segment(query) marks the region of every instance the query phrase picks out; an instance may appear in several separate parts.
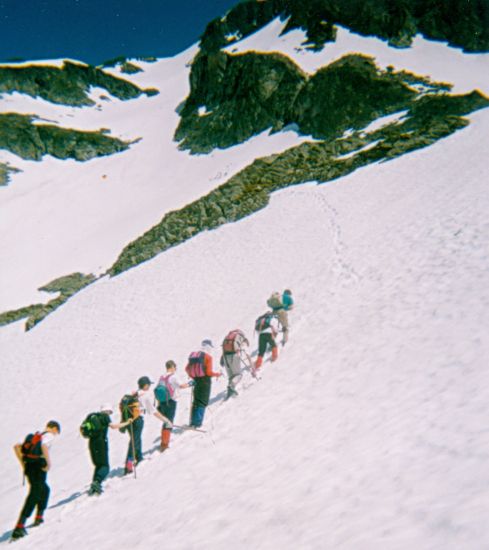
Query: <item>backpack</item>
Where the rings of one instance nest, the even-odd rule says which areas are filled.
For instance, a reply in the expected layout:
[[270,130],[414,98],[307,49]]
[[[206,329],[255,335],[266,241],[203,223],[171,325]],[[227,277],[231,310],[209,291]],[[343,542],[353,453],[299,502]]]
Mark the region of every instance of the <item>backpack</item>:
[[205,353],[201,351],[199,352],[192,352],[188,359],[188,363],[186,367],[186,372],[192,379],[197,378],[206,377],[205,370],[204,361],[205,357]]
[[104,425],[102,421],[102,413],[90,413],[85,419],[80,426],[80,432],[83,437],[88,439],[92,438],[101,433],[104,428]]
[[235,353],[240,351],[240,346],[237,342],[237,337],[240,336],[244,338],[244,334],[239,328],[228,333],[224,340],[222,345],[223,353],[229,353],[227,354]]
[[283,307],[282,299],[281,298],[280,293],[276,292],[274,292],[267,301],[267,305],[272,309],[275,310],[282,309]]
[[164,403],[168,403],[169,399],[173,399],[174,394],[174,390],[173,386],[169,382],[170,375],[166,376],[162,376],[159,381],[158,385],[154,388],[154,394],[156,399],[160,404]]
[[269,313],[265,313],[256,319],[255,324],[255,331],[260,332],[270,327],[273,316],[273,314]]
[[33,463],[41,464],[45,462],[42,451],[42,437],[45,432],[35,432],[27,435],[21,447],[21,452],[23,460],[25,464],[35,464]]
[[[122,398],[120,402],[119,407],[121,414],[121,423],[125,422],[132,418],[135,419],[139,417],[141,413],[140,408],[137,392],[131,394],[127,394]],[[127,425],[126,427],[120,428],[119,430],[122,434],[128,429]]]

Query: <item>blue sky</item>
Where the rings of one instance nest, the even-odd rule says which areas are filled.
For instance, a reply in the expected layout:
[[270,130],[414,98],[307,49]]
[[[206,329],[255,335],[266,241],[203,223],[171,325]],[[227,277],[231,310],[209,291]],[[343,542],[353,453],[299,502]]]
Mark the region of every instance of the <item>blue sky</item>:
[[225,13],[228,9],[237,4],[239,0],[0,0],[0,60],[4,61],[12,58],[41,59],[68,57],[94,64],[122,55],[129,57],[146,55],[167,56],[176,54],[196,41],[210,20]]

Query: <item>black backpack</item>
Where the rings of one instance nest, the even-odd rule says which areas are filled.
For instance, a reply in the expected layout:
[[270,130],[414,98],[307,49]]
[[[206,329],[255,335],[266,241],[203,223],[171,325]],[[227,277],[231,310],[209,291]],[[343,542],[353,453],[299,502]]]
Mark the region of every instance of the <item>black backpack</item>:
[[273,314],[269,313],[265,313],[256,319],[255,324],[255,330],[258,332],[262,331],[270,327],[271,321],[273,317]]
[[90,413],[85,419],[80,426],[80,432],[83,437],[89,439],[94,437],[100,434],[103,430],[105,426],[104,425],[102,417],[103,413]]
[[[119,407],[121,414],[121,423],[126,422],[130,419],[137,419],[140,415],[139,400],[136,392],[133,394],[127,394],[122,398],[120,402]],[[120,428],[119,430],[122,434],[128,429],[128,425],[127,427]]]
[[45,464],[45,460],[43,456],[42,449],[42,437],[45,432],[36,432],[27,435],[22,445],[21,450],[22,457],[25,464]]

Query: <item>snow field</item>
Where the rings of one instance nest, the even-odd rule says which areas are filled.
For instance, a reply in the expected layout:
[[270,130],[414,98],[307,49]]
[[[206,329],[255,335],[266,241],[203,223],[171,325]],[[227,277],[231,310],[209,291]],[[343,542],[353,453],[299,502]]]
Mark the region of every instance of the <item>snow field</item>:
[[[473,116],[470,127],[424,150],[358,172],[328,185],[307,184],[275,193],[268,208],[237,223],[201,235],[112,280],[106,279],[87,289],[27,335],[17,325],[0,332],[6,387],[16,388],[4,417],[5,441],[15,442],[38,419],[58,418],[64,429],[53,450],[52,497],[47,524],[16,544],[48,549],[75,548],[152,547],[164,543],[173,548],[277,548],[478,549],[489,544],[487,491],[489,436],[482,422],[487,415],[488,390],[487,357],[489,229],[484,178],[489,114],[484,110]],[[137,480],[112,477],[100,499],[72,498],[90,481],[91,469],[85,442],[76,433],[83,416],[108,399],[115,403],[144,373],[156,380],[166,359],[174,357],[181,373],[187,355],[206,336],[219,343],[228,330],[239,326],[249,333],[271,290],[292,287],[297,305],[293,313],[291,338],[275,364],[265,363],[262,380],[249,386],[237,399],[207,411],[204,434],[190,432],[174,438],[171,450],[141,465]],[[1,449],[7,484],[0,497],[4,533],[12,527],[24,496],[18,466],[8,445]],[[111,432],[111,466],[117,470],[123,463],[128,438]],[[154,447],[160,424],[149,418],[145,428],[144,449]],[[186,420],[188,409],[184,393],[176,423]],[[224,391],[225,381],[214,383],[214,395]],[[24,368],[28,384],[18,375]]]
[[[197,51],[190,48],[178,56],[146,65],[145,72],[130,76],[130,80],[143,87],[157,87],[161,92],[157,96],[121,101],[111,97],[109,101],[98,101],[99,106],[91,108],[76,108],[56,105],[19,94],[5,95],[0,102],[0,111],[33,114],[62,126],[84,130],[112,129],[111,135],[126,140],[142,139],[125,152],[80,163],[73,160],[61,160],[45,156],[42,162],[25,161],[6,151],[0,151],[0,159],[22,170],[0,194],[0,230],[3,236],[0,246],[0,261],[10,267],[0,273],[0,312],[50,300],[54,296],[36,290],[58,277],[76,272],[102,274],[111,266],[125,246],[160,221],[166,212],[180,208],[206,194],[252,162],[256,157],[279,152],[307,140],[291,131],[269,136],[267,131],[236,147],[206,155],[193,155],[179,151],[173,137],[179,119],[176,109],[188,94],[189,63]],[[105,90],[92,89],[92,99],[97,100],[99,95],[108,95]],[[26,269],[25,265],[35,265],[35,269]]]

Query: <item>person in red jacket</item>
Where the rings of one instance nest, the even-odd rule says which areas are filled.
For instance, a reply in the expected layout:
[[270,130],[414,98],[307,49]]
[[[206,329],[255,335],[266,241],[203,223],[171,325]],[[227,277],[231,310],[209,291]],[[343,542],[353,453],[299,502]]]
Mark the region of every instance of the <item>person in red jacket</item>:
[[222,373],[213,371],[213,362],[212,353],[213,345],[211,340],[206,339],[202,342],[200,351],[191,353],[186,367],[186,371],[190,378],[194,379],[193,398],[191,409],[191,418],[190,427],[197,428],[201,426],[204,420],[205,410],[208,405],[211,391],[211,382],[213,377],[220,377]]

